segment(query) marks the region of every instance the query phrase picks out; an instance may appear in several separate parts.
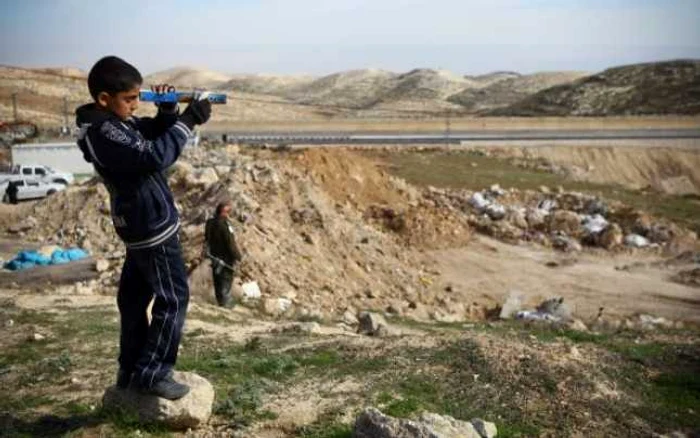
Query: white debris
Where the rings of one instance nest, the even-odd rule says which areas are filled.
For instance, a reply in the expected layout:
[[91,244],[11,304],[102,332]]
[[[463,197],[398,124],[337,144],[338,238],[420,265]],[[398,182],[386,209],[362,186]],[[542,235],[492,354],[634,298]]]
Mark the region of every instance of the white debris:
[[637,234],[630,234],[624,237],[624,241],[625,245],[630,247],[639,248],[643,248],[649,246],[650,243],[649,240],[642,236]]
[[261,291],[256,281],[252,281],[245,283],[241,286],[242,290],[243,300],[256,300],[261,298]]
[[589,215],[584,216],[582,223],[583,227],[589,235],[596,235],[600,233],[607,227],[609,223],[601,214],[596,214],[591,216]]

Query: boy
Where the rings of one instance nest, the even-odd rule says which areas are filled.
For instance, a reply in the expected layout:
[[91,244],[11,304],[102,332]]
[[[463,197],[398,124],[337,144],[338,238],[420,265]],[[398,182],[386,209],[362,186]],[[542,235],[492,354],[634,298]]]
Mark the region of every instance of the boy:
[[[137,69],[120,58],[109,56],[98,60],[88,75],[88,88],[95,102],[76,109],[79,131],[78,143],[86,160],[93,164],[110,194],[112,219],[117,233],[126,245],[126,258],[121,275],[117,300],[121,318],[120,350],[117,386],[123,389],[129,387],[144,393],[174,400],[189,393],[189,387],[174,380],[171,373],[176,360],[189,297],[187,278],[178,236],[179,218],[164,171],[177,160],[194,127],[207,121],[212,113],[209,100],[194,100],[180,116],[176,104],[161,104],[156,118],[137,118],[132,116],[138,105],[139,90],[143,81]],[[151,324],[147,323],[147,306],[155,295]],[[154,91],[165,92],[167,86],[157,86]]]

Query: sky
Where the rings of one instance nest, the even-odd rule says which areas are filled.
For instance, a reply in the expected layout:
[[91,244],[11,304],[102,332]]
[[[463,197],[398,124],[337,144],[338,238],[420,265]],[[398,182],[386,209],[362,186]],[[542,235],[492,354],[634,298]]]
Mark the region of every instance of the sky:
[[504,70],[524,73],[559,70],[599,71],[611,66],[680,58],[700,58],[700,0],[0,0],[0,64],[31,67],[76,67],[87,71],[103,55],[121,56],[147,74],[181,65],[229,73],[306,74],[319,75],[353,69],[376,68],[399,72],[420,68],[446,69],[459,74],[479,74]]

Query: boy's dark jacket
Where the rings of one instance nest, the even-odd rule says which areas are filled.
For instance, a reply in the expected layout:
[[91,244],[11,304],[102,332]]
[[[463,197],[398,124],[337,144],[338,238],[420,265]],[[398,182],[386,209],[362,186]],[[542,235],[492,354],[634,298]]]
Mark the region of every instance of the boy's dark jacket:
[[77,123],[80,129],[78,144],[83,153],[85,160],[93,164],[97,172],[102,178],[110,194],[112,219],[117,233],[130,249],[148,248],[160,244],[178,231],[179,217],[164,172],[170,166],[177,160],[191,133],[190,127],[178,120],[178,113],[166,114],[160,110],[156,118],[132,118],[124,122],[110,112],[100,110],[93,104],[88,104],[76,109]]

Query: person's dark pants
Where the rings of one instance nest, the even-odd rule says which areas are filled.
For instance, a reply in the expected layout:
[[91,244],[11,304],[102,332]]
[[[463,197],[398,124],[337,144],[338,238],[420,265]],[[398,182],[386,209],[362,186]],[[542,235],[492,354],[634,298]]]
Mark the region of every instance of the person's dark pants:
[[[143,249],[127,249],[126,259],[122,271],[117,300],[121,318],[120,355],[119,359],[120,367],[127,372],[132,372],[132,380],[140,386],[148,388],[166,376],[175,365],[189,299],[189,293],[186,270],[183,261],[179,239],[176,233],[163,243],[154,247]],[[154,296],[151,321],[149,326],[147,315],[147,307]]]
[[218,273],[216,267],[212,268],[213,274],[213,279],[216,299],[219,306],[226,307],[230,306],[232,304],[231,299],[231,289],[234,275],[232,271],[227,268],[221,268]]

